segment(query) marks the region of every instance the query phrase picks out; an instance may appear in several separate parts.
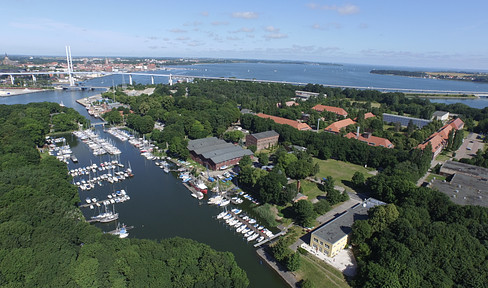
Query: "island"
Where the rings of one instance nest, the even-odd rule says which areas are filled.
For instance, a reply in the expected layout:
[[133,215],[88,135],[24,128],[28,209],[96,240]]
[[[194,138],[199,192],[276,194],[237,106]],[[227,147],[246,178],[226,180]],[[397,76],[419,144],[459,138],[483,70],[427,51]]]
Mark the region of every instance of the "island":
[[388,75],[401,76],[421,78],[435,79],[464,81],[488,83],[488,73],[462,72],[452,72],[448,71],[444,72],[432,72],[416,71],[394,70],[378,70],[374,69],[369,72],[373,74]]

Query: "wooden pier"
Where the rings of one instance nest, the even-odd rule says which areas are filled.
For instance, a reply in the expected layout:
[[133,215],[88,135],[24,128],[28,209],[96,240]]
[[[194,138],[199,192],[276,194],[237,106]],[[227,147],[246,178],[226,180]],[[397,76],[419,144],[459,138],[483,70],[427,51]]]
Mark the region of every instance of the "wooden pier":
[[126,201],[128,201],[128,199],[126,199],[122,201],[121,199],[125,197],[123,196],[120,196],[116,197],[112,197],[114,198],[108,199],[102,200],[95,202],[88,203],[86,204],[81,204],[77,206],[81,208],[86,208],[90,207],[90,205],[98,206],[97,203],[103,205],[104,205],[104,202],[110,202],[111,199],[113,199],[115,202],[115,199],[119,199],[119,202],[111,203],[109,204],[113,204],[122,203]]

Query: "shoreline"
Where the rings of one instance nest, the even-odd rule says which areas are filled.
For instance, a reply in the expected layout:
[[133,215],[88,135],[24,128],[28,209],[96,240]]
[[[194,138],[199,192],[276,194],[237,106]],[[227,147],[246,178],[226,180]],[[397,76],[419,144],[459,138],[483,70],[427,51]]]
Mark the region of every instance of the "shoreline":
[[33,93],[37,92],[50,91],[53,89],[44,89],[40,88],[36,89],[28,88],[0,88],[0,97],[6,97],[15,96]]

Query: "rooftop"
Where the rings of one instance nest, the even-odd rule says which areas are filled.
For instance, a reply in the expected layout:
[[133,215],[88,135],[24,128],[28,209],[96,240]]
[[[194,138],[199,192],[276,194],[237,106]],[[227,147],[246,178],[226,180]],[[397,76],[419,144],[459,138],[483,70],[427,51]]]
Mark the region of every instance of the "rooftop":
[[474,205],[488,207],[488,185],[487,178],[478,178],[463,174],[455,174],[450,182],[437,180],[433,180],[433,187],[445,194],[455,203],[461,205]]
[[279,136],[279,135],[276,131],[272,130],[269,131],[268,131],[257,133],[251,134],[254,138],[258,139],[262,139],[267,138]]
[[368,219],[368,210],[372,207],[379,205],[387,204],[372,198],[370,198],[361,203],[357,204],[339,216],[330,221],[326,223],[322,226],[313,231],[312,234],[315,235],[332,244],[343,238],[345,236],[351,233],[353,223],[358,220],[364,220]]
[[203,138],[194,140],[190,140],[187,147],[190,150],[204,158],[210,160],[215,164],[247,155],[253,155],[252,151],[248,150],[236,145],[229,143],[215,137],[211,137],[207,138]]
[[259,113],[255,115],[261,118],[265,118],[273,120],[275,123],[280,124],[285,124],[293,127],[299,130],[312,130],[312,129],[308,124],[296,121],[297,120],[292,120],[280,117],[269,115],[263,113]]
[[323,112],[325,110],[329,112],[336,113],[334,114],[340,115],[345,117],[349,114],[342,108],[318,104],[311,108],[311,109],[321,112]]
[[458,173],[482,179],[487,179],[488,181],[488,169],[486,168],[481,167],[469,164],[459,162],[455,161],[446,161],[442,167],[441,168],[441,173],[453,175],[454,173],[458,174]]
[[353,119],[347,118],[333,123],[324,129],[327,131],[338,133],[339,133],[341,129],[348,126],[357,123],[352,120]]
[[369,145],[376,146],[380,146],[388,148],[393,148],[394,146],[393,145],[388,139],[375,136],[365,133],[359,135],[359,136],[355,133],[351,132],[347,134],[346,133],[345,137],[351,139],[353,138],[367,143]]

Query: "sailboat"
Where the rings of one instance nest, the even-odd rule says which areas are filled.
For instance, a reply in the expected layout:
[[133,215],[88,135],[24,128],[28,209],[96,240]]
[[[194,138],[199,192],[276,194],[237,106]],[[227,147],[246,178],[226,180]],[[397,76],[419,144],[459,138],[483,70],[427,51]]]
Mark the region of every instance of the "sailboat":
[[113,234],[119,236],[119,238],[125,238],[130,234],[127,232],[126,225],[124,224],[120,225],[120,223],[118,223],[117,228]]
[[119,214],[115,212],[114,205],[113,207],[113,211],[107,210],[107,206],[105,203],[105,212],[101,213],[98,215],[92,217],[91,216],[92,220],[98,221],[102,223],[107,223],[118,219]]

